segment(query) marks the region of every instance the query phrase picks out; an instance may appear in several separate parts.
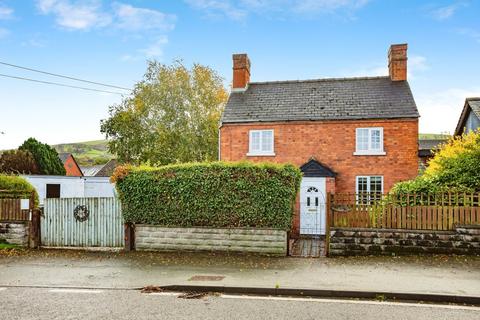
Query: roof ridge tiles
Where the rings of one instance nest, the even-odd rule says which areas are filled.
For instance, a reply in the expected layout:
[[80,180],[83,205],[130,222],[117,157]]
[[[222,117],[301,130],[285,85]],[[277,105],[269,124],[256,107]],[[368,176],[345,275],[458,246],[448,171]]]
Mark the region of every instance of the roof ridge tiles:
[[295,83],[316,82],[341,81],[345,81],[366,80],[387,79],[390,77],[388,76],[367,76],[363,77],[341,77],[323,78],[315,79],[293,80],[282,80],[274,81],[254,82],[250,82],[249,85],[273,84],[290,83]]

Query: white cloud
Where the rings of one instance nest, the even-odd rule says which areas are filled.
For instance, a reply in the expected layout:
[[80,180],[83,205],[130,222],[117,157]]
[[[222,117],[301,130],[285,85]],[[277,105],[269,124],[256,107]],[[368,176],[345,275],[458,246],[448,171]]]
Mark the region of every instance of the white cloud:
[[163,54],[163,50],[164,46],[168,43],[168,39],[166,36],[162,36],[157,39],[157,40],[147,47],[143,49],[140,49],[139,52],[144,54],[146,58],[160,58]]
[[420,121],[420,132],[427,133],[437,133],[446,132],[453,133],[456,126],[465,102],[465,98],[475,96],[480,96],[480,87],[473,87],[471,88],[454,88],[432,92],[421,93],[415,95],[415,100],[421,116]]
[[96,0],[82,1],[77,1],[75,2],[67,0],[37,0],[37,6],[42,14],[52,14],[55,16],[56,22],[59,26],[69,29],[76,30],[86,30],[97,27],[104,27],[108,25],[112,22],[111,16],[103,11],[101,1]]
[[8,7],[1,4],[0,5],[0,20],[4,20],[11,19],[13,16],[14,9]]
[[102,28],[107,27],[116,28],[133,32],[148,30],[161,31],[168,31],[173,29],[176,18],[175,15],[166,14],[157,10],[135,7],[131,5],[115,2],[111,6],[111,8],[105,8],[101,0],[87,0],[83,1],[61,0],[37,0],[37,7],[41,13],[46,15],[51,14],[55,16],[56,22],[59,26],[74,30],[88,30],[94,28]]
[[156,10],[134,7],[128,4],[114,3],[113,5],[114,13],[116,17],[116,24],[119,28],[132,31],[149,30],[159,30],[168,31],[174,28],[174,24],[176,19],[175,15],[166,14]]
[[223,16],[235,20],[242,20],[252,13],[265,13],[269,12],[287,14],[306,14],[331,13],[342,9],[351,10],[355,10],[360,8],[367,4],[370,0],[236,0],[184,0],[194,8],[204,11],[208,17],[214,17]]
[[446,20],[450,18],[455,14],[457,10],[468,5],[464,2],[457,2],[455,3],[442,7],[438,7],[431,12],[432,15],[434,19],[439,20]]
[[[384,76],[388,76],[389,72],[388,67],[388,62],[385,58],[385,61],[375,63],[369,66],[353,71],[348,71],[344,73],[344,76],[351,77],[365,77]],[[417,55],[411,55],[408,59],[407,70],[409,79],[414,79],[417,74],[424,71],[428,69],[427,59],[423,56]]]
[[302,12],[308,13],[317,12],[331,12],[340,9],[357,9],[362,7],[368,3],[368,0],[304,0],[300,1],[295,1],[295,10]]
[[152,42],[149,46],[139,49],[134,54],[126,54],[119,58],[123,61],[137,60],[147,58],[157,58],[162,56],[164,48],[168,41],[167,33],[175,27],[176,16],[172,14],[167,14],[157,10],[135,7],[131,5],[118,2],[114,2],[109,6],[104,6],[101,0],[87,0],[83,1],[63,0],[37,0],[37,7],[42,14],[54,16],[56,23],[60,26],[70,30],[88,30],[98,28],[121,31],[125,38],[133,39],[142,39],[142,41],[147,43]]
[[168,38],[165,34],[159,37],[147,47],[139,49],[133,54],[125,54],[120,57],[120,61],[128,62],[131,61],[137,61],[142,60],[146,58],[151,59],[161,59],[163,55],[164,48],[168,43]]
[[243,9],[238,6],[234,5],[231,1],[213,0],[185,0],[188,4],[197,9],[203,10],[209,17],[213,17],[224,16],[233,20],[241,20],[247,16],[247,10]]

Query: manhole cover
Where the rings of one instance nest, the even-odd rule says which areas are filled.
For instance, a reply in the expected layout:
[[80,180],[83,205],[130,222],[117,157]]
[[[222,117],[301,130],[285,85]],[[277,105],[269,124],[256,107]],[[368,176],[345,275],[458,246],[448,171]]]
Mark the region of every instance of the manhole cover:
[[217,276],[199,275],[194,275],[188,280],[191,281],[220,281],[224,279],[226,277],[224,276]]

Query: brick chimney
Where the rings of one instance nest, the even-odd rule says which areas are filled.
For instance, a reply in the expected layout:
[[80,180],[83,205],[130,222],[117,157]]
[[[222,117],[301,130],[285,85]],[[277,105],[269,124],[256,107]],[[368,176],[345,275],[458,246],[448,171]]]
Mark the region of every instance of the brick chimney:
[[250,61],[247,54],[233,54],[232,59],[233,57],[233,83],[232,87],[233,91],[243,91],[247,89],[248,84],[250,80]]
[[394,44],[390,46],[388,54],[388,63],[389,73],[391,81],[407,81],[407,44]]

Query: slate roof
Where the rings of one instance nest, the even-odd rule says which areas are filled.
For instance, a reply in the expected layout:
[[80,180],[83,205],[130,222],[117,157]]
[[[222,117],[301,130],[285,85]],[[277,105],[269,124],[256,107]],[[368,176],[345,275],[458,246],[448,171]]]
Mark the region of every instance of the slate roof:
[[69,153],[59,153],[58,155],[63,164],[65,163],[68,158],[71,154]]
[[86,166],[82,166],[81,169],[84,175],[85,176],[106,177],[107,177],[111,176],[115,168],[118,164],[117,160],[113,159],[112,159],[107,162],[107,163],[100,165]]
[[421,139],[420,141],[419,139],[419,150],[418,155],[421,157],[426,157],[431,156],[433,155],[433,151],[437,150],[441,144],[446,142],[449,139],[424,139],[426,140]]
[[472,111],[480,120],[480,97],[473,97],[469,98],[466,98],[465,102],[464,107],[463,109],[455,130],[455,135],[461,135],[463,132],[463,128],[470,111]]
[[409,86],[406,81],[391,81],[389,77],[365,77],[361,78],[338,78],[296,81],[260,82],[252,82],[244,92],[232,92],[226,105],[222,118],[222,123],[292,121],[301,120],[339,120],[362,119],[417,118],[419,114]]
[[335,177],[336,173],[334,172],[329,168],[323,165],[314,159],[310,159],[309,161],[300,167],[300,169],[302,172],[304,177]]
[[84,176],[96,176],[97,173],[102,169],[104,165],[95,165],[91,166],[82,166],[80,167],[82,172],[83,172]]

